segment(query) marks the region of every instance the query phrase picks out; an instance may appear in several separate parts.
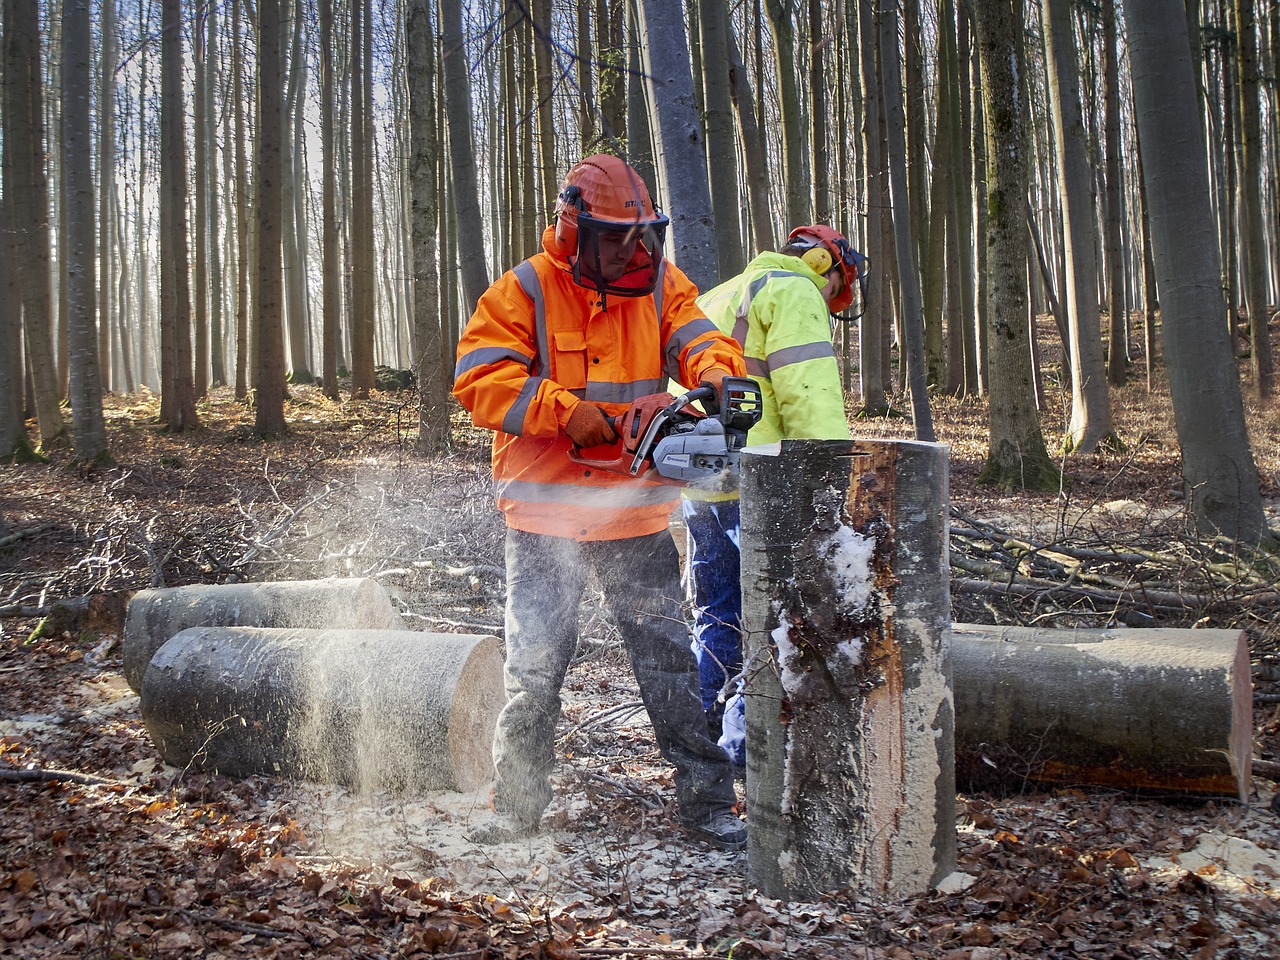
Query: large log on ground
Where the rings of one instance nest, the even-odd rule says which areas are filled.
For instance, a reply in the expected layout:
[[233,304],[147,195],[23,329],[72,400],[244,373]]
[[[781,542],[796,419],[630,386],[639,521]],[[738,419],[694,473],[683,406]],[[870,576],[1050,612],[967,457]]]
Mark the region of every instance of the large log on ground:
[[748,854],[750,878],[769,897],[810,900],[845,886],[873,894],[911,895],[922,892],[954,870],[956,845],[952,702],[945,659],[950,615],[948,583],[948,474],[945,446],[900,441],[795,441],[745,453],[741,487],[741,548],[746,648],[747,792],[750,821]]
[[951,647],[955,697],[957,778],[964,789],[1018,790],[1029,780],[1182,794],[1246,798],[1251,787],[1250,763],[1253,734],[1251,670],[1246,638],[1242,631],[1168,628],[1074,630],[954,624]]
[[141,712],[147,729],[167,763],[237,776],[264,774],[348,784],[360,789],[477,789],[493,779],[491,748],[497,716],[505,700],[498,639],[488,636],[397,631],[203,627],[184,630],[163,645],[148,665],[141,690]]
[[404,629],[405,625],[383,587],[375,579],[347,578],[216,585],[196,585],[138,591],[130,601],[122,641],[123,674],[132,688],[139,692],[149,660],[164,643],[183,629],[198,626],[244,626],[290,628]]

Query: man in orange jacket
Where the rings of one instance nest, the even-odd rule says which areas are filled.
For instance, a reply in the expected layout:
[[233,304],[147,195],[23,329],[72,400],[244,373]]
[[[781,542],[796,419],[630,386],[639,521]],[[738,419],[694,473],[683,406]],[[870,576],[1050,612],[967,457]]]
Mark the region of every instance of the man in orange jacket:
[[492,463],[496,500],[506,519],[506,704],[499,718],[494,743],[493,815],[467,835],[479,843],[503,842],[534,833],[553,793],[550,784],[561,687],[577,642],[578,610],[588,571],[595,572],[632,664],[661,752],[674,766],[679,817],[689,831],[725,850],[745,847],[746,827],[732,809],[735,799],[729,760],[709,737],[680,601],[679,559],[667,527],[679,490],[572,460],[571,449],[599,459],[607,452],[589,449],[618,441],[609,418],[625,411],[633,399],[662,390],[668,379],[718,386],[724,376],[744,374],[741,349],[697,308],[695,285],[661,254],[668,219],[655,210],[642,178],[620,158],[595,154],[570,169],[557,201],[555,222],[543,233],[543,251],[503,275],[483,294],[459,342],[453,392],[478,426],[495,430]]

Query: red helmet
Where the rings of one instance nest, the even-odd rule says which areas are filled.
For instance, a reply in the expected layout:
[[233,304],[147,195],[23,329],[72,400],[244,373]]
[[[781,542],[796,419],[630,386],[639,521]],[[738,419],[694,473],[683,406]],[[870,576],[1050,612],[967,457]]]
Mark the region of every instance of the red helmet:
[[647,186],[635,170],[619,157],[599,153],[582,160],[568,172],[555,206],[556,236],[568,256],[576,283],[603,293],[631,297],[648,295],[655,288],[668,219],[654,208]]
[[852,305],[856,293],[865,298],[869,264],[866,257],[854,249],[847,239],[840,233],[825,225],[806,225],[795,228],[788,237],[787,246],[802,246],[807,249],[799,256],[816,272],[824,276],[834,267],[840,267],[845,285],[838,296],[829,303],[830,312],[837,315]]

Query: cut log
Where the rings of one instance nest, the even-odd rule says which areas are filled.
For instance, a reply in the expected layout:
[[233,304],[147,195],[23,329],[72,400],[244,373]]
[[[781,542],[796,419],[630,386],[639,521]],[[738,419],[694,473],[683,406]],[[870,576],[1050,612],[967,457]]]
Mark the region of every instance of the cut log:
[[163,645],[151,660],[142,683],[141,710],[146,728],[168,764],[240,776],[260,774],[347,784],[361,790],[477,789],[493,779],[491,748],[497,716],[505,701],[498,640],[488,636],[397,631],[202,627],[184,630]]
[[288,628],[404,629],[405,625],[381,584],[372,579],[352,578],[215,585],[197,585],[138,591],[130,601],[122,641],[123,675],[136,692],[140,691],[147,665],[156,651],[176,633],[194,626],[246,626]]
[[1251,788],[1252,684],[1246,636],[1241,631],[1173,628],[1060,630],[954,623],[951,648],[956,710],[957,778],[963,789],[1017,790],[1030,781],[1104,786],[1129,790],[1246,799]]
[[944,666],[950,611],[947,556],[948,484],[946,447],[910,442],[785,441],[773,448],[749,449],[743,457],[741,549],[746,646],[747,794],[751,818],[748,855],[750,879],[769,897],[812,900],[839,888],[904,896],[921,893],[954,870],[956,845],[952,701]]

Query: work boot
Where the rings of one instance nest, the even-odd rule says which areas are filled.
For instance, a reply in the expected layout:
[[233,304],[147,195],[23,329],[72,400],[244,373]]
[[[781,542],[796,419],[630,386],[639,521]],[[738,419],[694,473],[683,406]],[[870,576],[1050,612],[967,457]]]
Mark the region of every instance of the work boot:
[[510,842],[530,837],[538,833],[540,823],[539,819],[526,820],[504,813],[493,813],[476,823],[465,835],[468,841],[481,845],[492,845]]
[[695,836],[722,850],[735,851],[745,849],[747,842],[747,825],[729,808],[723,808],[712,812],[703,819],[696,821],[683,821],[684,828]]

